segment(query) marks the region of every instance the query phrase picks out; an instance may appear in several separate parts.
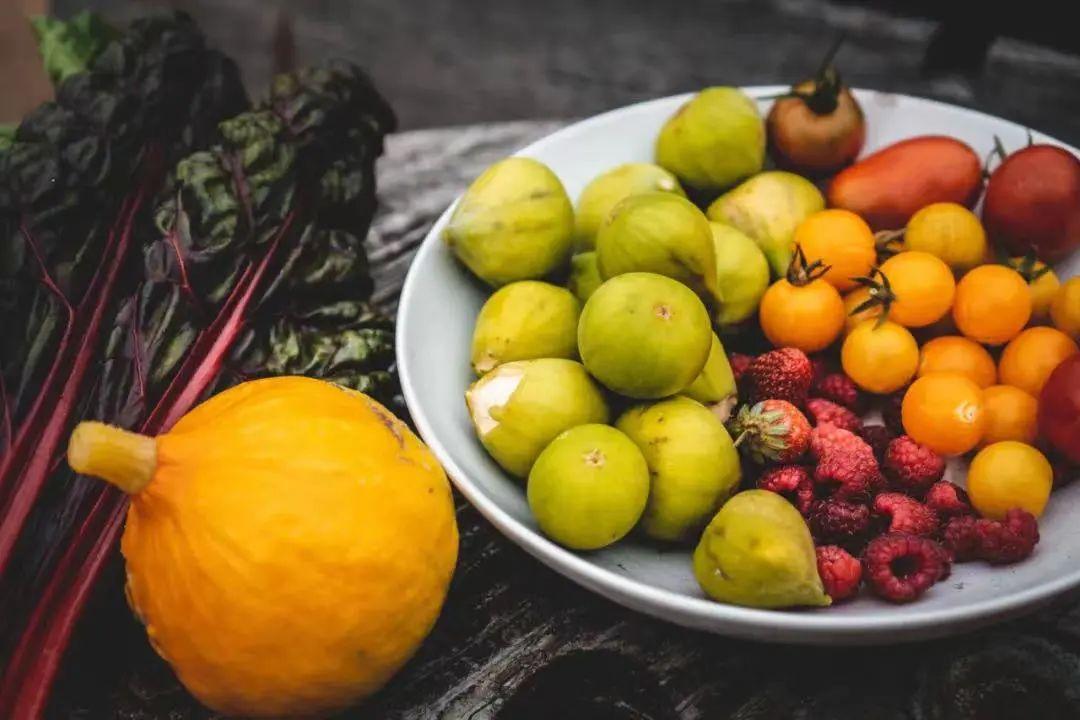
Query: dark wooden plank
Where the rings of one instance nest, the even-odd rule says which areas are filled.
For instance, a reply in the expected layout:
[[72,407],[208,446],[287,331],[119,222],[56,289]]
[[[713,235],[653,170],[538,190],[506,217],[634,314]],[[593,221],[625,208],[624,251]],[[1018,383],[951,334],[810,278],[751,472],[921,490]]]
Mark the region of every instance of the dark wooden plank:
[[[936,26],[935,21],[868,8],[863,4],[835,4],[818,0],[682,0],[676,4],[651,0],[462,0],[318,0],[292,4],[281,0],[174,0],[168,3],[127,0],[56,0],[60,13],[90,6],[123,20],[157,5],[183,8],[195,14],[214,43],[239,60],[253,91],[265,86],[272,68],[271,48],[278,8],[287,7],[293,19],[298,61],[311,62],[334,55],[355,60],[370,70],[400,114],[404,129],[498,120],[584,116],[641,99],[680,92],[711,84],[759,84],[793,80],[813,68],[835,34],[846,33],[848,40],[839,61],[853,85],[929,96],[975,106],[1080,143],[1080,58],[1020,41],[1002,40],[992,45],[982,74],[929,77],[922,73],[923,58]],[[982,22],[980,13],[970,13],[973,27]]]

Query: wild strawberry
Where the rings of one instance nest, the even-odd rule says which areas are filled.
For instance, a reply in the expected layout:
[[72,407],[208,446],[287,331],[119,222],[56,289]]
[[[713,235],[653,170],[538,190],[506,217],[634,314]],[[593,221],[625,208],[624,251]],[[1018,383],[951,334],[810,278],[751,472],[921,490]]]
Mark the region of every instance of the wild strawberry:
[[755,358],[750,355],[732,352],[728,357],[730,366],[736,383],[741,383],[747,370]]
[[945,460],[933,451],[915,441],[907,435],[902,435],[891,442],[887,448],[882,466],[883,471],[895,489],[915,497],[922,497],[929,488],[943,477],[945,469]]
[[861,429],[862,425],[861,419],[853,412],[847,408],[825,399],[819,398],[813,398],[808,400],[806,404],[807,414],[814,425],[825,423],[856,433]]
[[737,446],[741,447],[758,464],[770,462],[785,464],[798,460],[808,449],[811,429],[808,421],[799,409],[788,401],[771,399],[759,402],[751,406],[744,405],[728,426]]
[[905,603],[915,600],[934,584],[949,574],[950,561],[946,552],[935,542],[927,538],[901,533],[883,535],[870,541],[863,554],[864,577],[872,590],[881,597],[894,603]]
[[937,513],[939,517],[945,519],[958,516],[972,514],[972,509],[967,494],[965,490],[947,481],[939,481],[930,487],[924,498],[924,503]]
[[864,424],[857,434],[871,447],[877,460],[882,462],[889,443],[897,436],[885,426],[880,424]]
[[937,532],[940,522],[935,512],[921,503],[901,493],[887,492],[875,497],[872,506],[875,517],[878,521],[887,523],[886,533],[904,533],[921,536],[932,536]]
[[763,473],[757,483],[758,488],[770,491],[779,494],[784,497],[790,502],[805,516],[809,511],[814,498],[814,491],[813,482],[807,469],[799,465],[783,465],[771,468]]
[[745,375],[750,397],[757,401],[772,399],[785,400],[801,407],[806,401],[813,377],[812,365],[804,352],[795,348],[785,347],[759,355],[749,366]]
[[880,471],[869,445],[849,431],[827,424],[821,424],[811,432],[811,452],[818,460],[813,472],[816,485],[832,489],[831,497],[850,502],[866,502],[878,481]]
[[866,532],[871,515],[867,506],[834,499],[816,500],[812,505],[806,522],[813,536],[817,541],[827,543],[847,543],[856,541]]
[[862,575],[862,567],[860,562],[844,549],[834,545],[816,547],[818,572],[823,584],[826,593],[835,603],[855,595],[858,591]]
[[838,373],[829,373],[816,380],[810,392],[811,396],[828,400],[858,413],[862,409],[863,401],[862,394],[856,385],[846,374]]

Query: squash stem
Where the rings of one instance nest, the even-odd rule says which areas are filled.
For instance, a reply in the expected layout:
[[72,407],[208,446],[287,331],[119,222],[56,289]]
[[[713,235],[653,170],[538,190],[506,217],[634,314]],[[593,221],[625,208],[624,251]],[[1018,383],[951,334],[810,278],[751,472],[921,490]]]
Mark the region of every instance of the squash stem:
[[78,423],[71,437],[68,450],[68,462],[75,472],[104,479],[128,494],[137,494],[151,481],[157,464],[157,446],[154,438],[125,430],[96,421]]

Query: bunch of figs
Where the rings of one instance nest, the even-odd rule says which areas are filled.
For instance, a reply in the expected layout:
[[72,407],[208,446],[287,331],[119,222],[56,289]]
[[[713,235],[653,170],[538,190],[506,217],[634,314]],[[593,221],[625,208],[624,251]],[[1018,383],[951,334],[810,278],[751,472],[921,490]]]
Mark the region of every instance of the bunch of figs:
[[[735,88],[711,88],[698,94],[670,118],[657,138],[654,161],[622,164],[598,175],[581,190],[575,206],[555,173],[534,158],[512,157],[492,165],[469,188],[451,215],[443,239],[462,264],[494,291],[480,309],[473,334],[470,361],[476,379],[466,391],[466,407],[480,443],[497,466],[525,482],[528,503],[539,529],[556,543],[580,551],[601,549],[633,533],[663,544],[701,543],[693,567],[707,593],[719,599],[749,605],[821,604],[827,602],[817,578],[808,531],[777,506],[737,491],[741,481],[740,456],[723,423],[736,400],[736,382],[721,338],[751,320],[772,277],[785,271],[798,221],[825,206],[822,196],[811,182],[786,171],[763,172],[766,128],[754,102]],[[756,537],[771,538],[761,549],[775,557],[748,574],[725,574],[721,584],[713,576],[719,565],[755,554]],[[734,503],[753,512],[716,515]],[[731,548],[717,528],[733,526]]]

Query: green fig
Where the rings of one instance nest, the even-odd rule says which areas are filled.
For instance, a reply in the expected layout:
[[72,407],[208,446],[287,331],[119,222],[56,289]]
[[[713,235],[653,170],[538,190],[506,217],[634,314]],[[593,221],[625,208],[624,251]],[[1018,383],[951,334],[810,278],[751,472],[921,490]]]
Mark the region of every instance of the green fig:
[[675,176],[657,165],[649,163],[626,163],[611,169],[594,178],[584,189],[578,200],[575,216],[575,235],[579,249],[595,249],[597,232],[617,204],[626,197],[647,192],[666,192],[686,197]]
[[711,345],[712,332],[708,313],[700,299],[688,287],[669,278],[651,273],[627,273],[608,280],[597,289],[585,304],[578,324],[578,345],[582,360],[589,372],[608,388],[620,394],[639,399],[658,398],[678,393],[693,382],[705,365]]
[[465,394],[469,414],[482,445],[501,467],[514,476],[526,477],[536,458],[548,443],[563,431],[582,424],[608,422],[608,411],[603,394],[579,362],[563,359],[536,359],[503,363],[472,384]]
[[655,149],[656,163],[674,173],[681,182],[706,193],[715,194],[761,171],[765,156],[766,137],[764,124],[755,102],[739,89],[731,87],[712,87],[701,91],[681,107],[664,123],[657,140]]
[[568,282],[569,289],[583,304],[603,282],[598,270],[596,253],[592,251],[575,254],[571,259],[571,267]]
[[786,171],[767,171],[759,174],[719,197],[708,207],[707,214],[710,220],[731,225],[745,233],[761,247],[776,277],[784,277],[791,261],[795,228],[808,216],[825,208],[824,197],[815,185],[801,176]]
[[442,236],[454,253],[477,277],[494,287],[521,280],[542,278],[565,264],[569,260],[573,239],[573,208],[564,188],[558,178],[547,166],[531,158],[509,157],[492,165],[475,180],[458,203]]
[[501,287],[484,304],[477,319],[472,341],[471,364],[477,374],[482,375],[498,365],[509,361],[542,358],[560,358],[573,359],[577,357],[576,331],[580,310],[580,303],[572,293],[564,288],[538,281],[520,281]]
[[541,452],[528,475],[527,498],[531,510],[543,533],[563,546],[579,550],[596,550],[620,540],[635,526],[644,511],[649,493],[649,469],[639,449],[625,434],[607,425],[589,424],[575,427],[560,434]]
[[825,593],[818,572],[814,545],[805,521],[795,507],[778,494],[763,490],[748,490],[737,494],[727,501],[706,528],[693,555],[694,574],[705,593],[715,600],[752,607],[775,608],[798,606],[828,606],[832,600]]
[[642,452],[651,474],[649,500],[641,520],[641,527],[647,536],[664,541],[692,540],[739,484],[741,473],[737,450],[722,423],[711,411],[695,400],[678,396],[647,405],[636,406],[625,412],[616,423],[617,428],[630,437]]
[[716,264],[711,232],[707,218],[693,203],[678,195],[654,192],[627,197],[614,208],[597,235],[597,261],[601,277],[608,279],[627,272],[652,272],[675,279],[702,294],[716,295]]
[[[737,391],[735,378],[724,348],[718,337],[714,332],[708,357],[702,371],[694,381],[681,392],[684,395],[706,405],[723,405],[720,411],[722,421],[726,419],[737,398]],[[714,408],[714,413],[719,409]]]
[[770,267],[762,251],[754,241],[741,231],[724,223],[710,222],[717,263],[717,309],[714,313],[714,320],[722,329],[736,325],[752,317],[756,312],[761,299],[770,284]]

